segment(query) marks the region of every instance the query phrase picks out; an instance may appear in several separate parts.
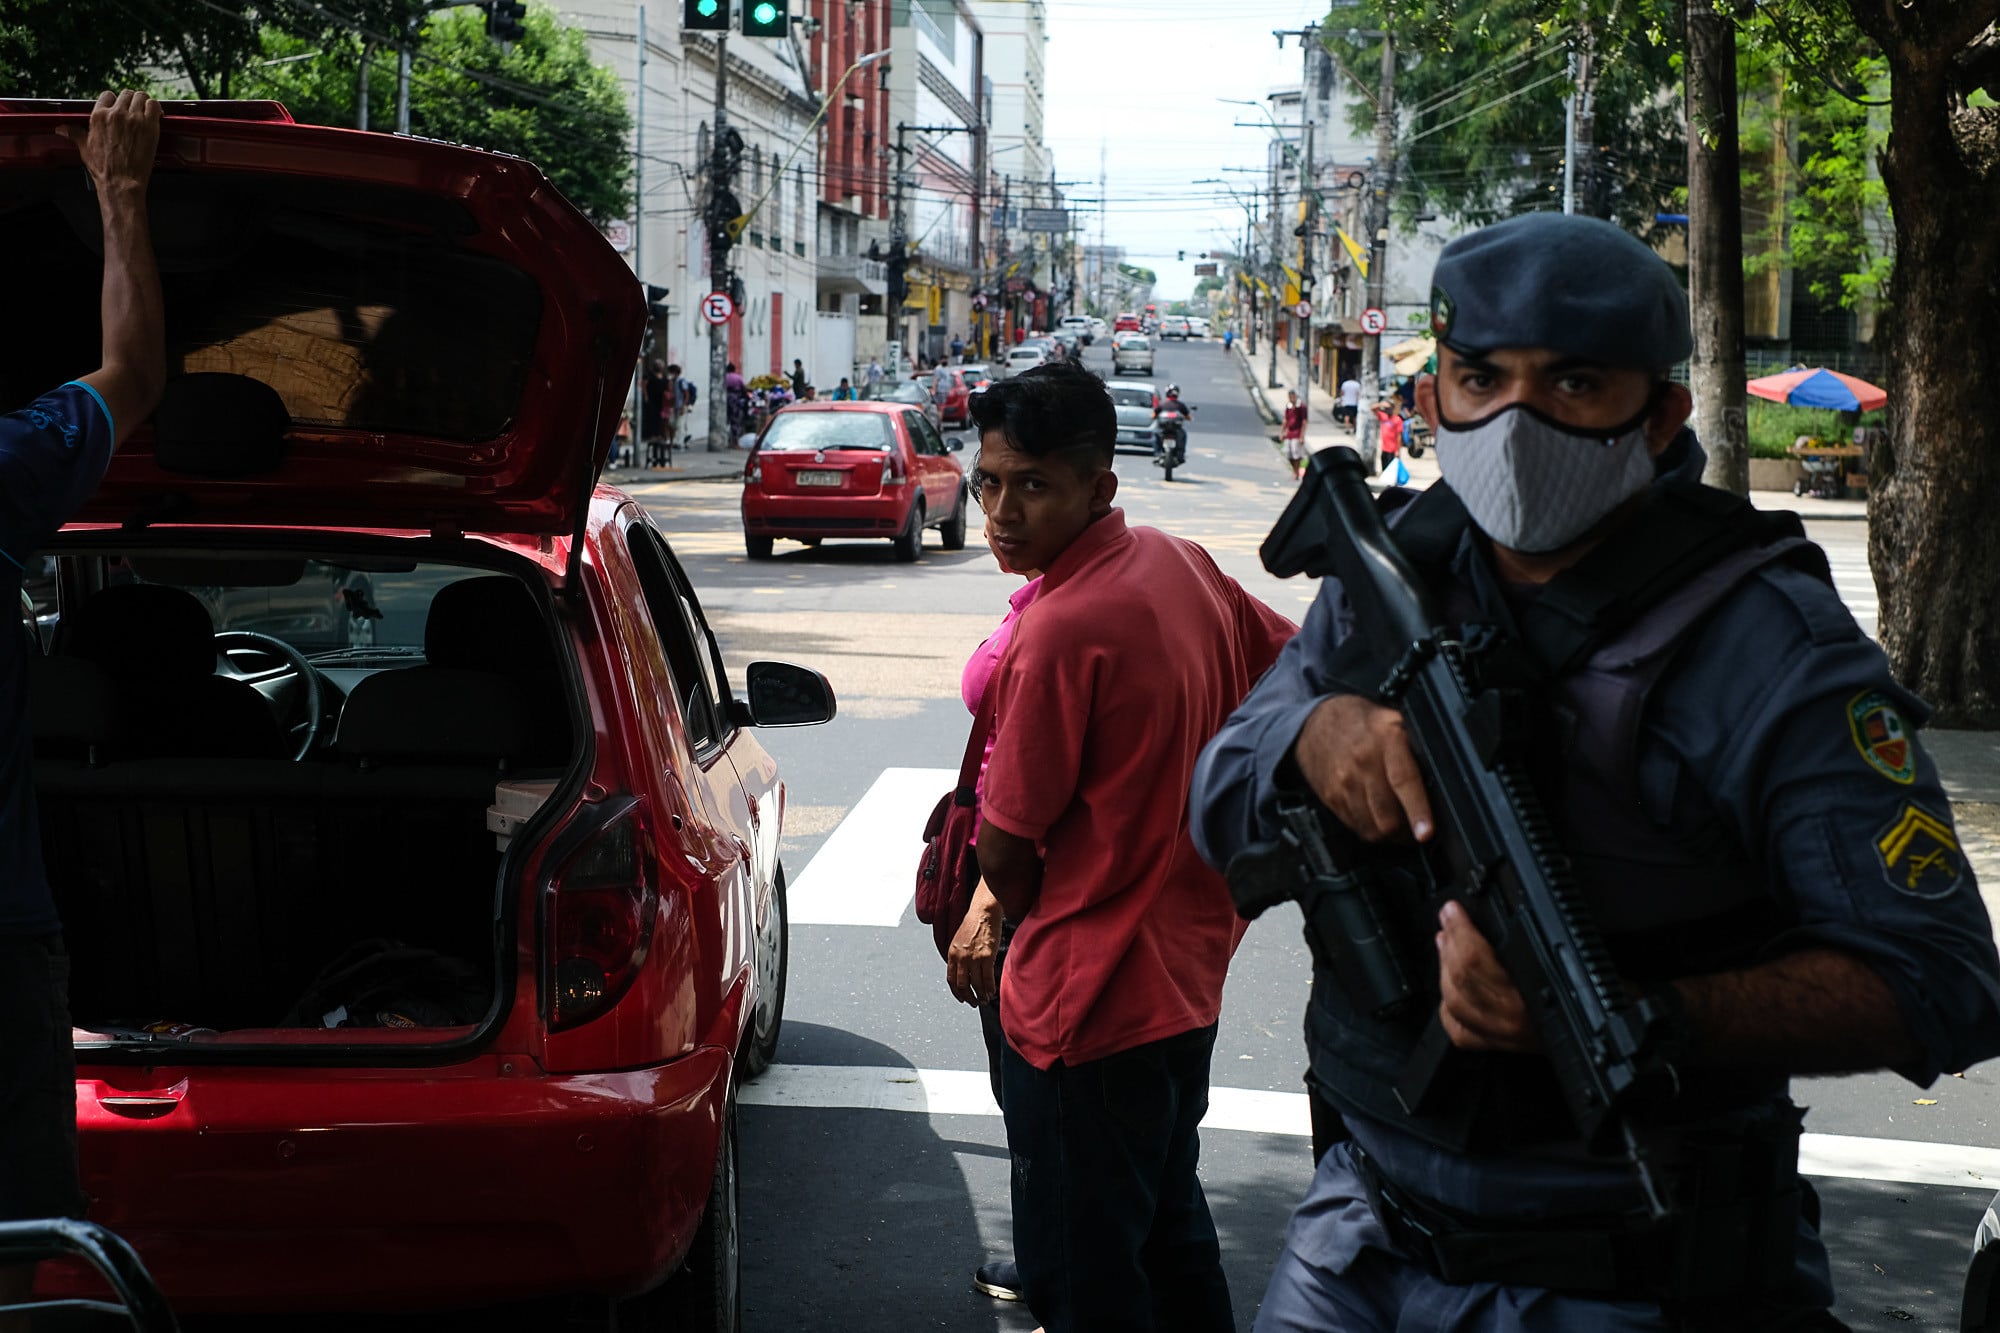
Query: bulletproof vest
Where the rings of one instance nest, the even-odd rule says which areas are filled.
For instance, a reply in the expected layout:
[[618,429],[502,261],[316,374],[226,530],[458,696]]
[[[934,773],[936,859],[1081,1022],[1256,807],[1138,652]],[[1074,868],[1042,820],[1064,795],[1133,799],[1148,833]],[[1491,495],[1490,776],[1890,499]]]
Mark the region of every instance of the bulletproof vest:
[[[1695,486],[1660,486],[1630,523],[1518,608],[1483,606],[1452,569],[1471,526],[1461,503],[1440,484],[1411,504],[1394,529],[1398,544],[1427,582],[1446,619],[1470,634],[1506,636],[1495,657],[1530,694],[1545,742],[1533,768],[1536,786],[1621,974],[1639,984],[1745,966],[1789,921],[1759,862],[1702,794],[1678,789],[1671,810],[1650,809],[1637,778],[1649,694],[1715,609],[1758,570],[1784,563],[1830,581],[1823,553],[1805,538],[1797,516],[1762,514],[1726,493]],[[1536,1056],[1468,1053],[1463,1095],[1433,1115],[1407,1115],[1392,1091],[1436,1002],[1435,902],[1426,895],[1412,853],[1372,848],[1410,957],[1426,969],[1432,999],[1402,1020],[1378,1020],[1354,1010],[1338,980],[1316,968],[1306,1023],[1313,1084],[1333,1105],[1398,1125],[1451,1151],[1493,1151],[1572,1138],[1569,1118],[1546,1062]],[[1785,1085],[1781,1075],[1683,1073],[1677,1097],[1659,1112],[1668,1121],[1696,1121],[1768,1099]],[[1353,683],[1359,671],[1335,669],[1335,677]]]

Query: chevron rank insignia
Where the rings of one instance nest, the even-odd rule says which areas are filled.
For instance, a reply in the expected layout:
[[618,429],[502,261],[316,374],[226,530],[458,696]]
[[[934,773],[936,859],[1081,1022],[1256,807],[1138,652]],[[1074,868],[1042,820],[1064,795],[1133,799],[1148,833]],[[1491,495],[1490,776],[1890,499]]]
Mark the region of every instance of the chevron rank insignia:
[[1951,824],[1913,803],[1905,805],[1899,817],[1877,835],[1875,848],[1888,881],[1897,891],[1921,898],[1940,898],[1958,887],[1964,873],[1963,856]]

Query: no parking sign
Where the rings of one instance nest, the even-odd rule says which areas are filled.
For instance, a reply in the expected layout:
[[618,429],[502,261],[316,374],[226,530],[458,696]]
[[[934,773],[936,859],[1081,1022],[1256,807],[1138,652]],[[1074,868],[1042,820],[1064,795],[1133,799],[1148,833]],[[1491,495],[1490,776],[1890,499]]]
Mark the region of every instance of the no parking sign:
[[720,325],[729,321],[735,313],[733,300],[726,291],[717,290],[706,294],[702,299],[700,307],[703,318],[712,325]]

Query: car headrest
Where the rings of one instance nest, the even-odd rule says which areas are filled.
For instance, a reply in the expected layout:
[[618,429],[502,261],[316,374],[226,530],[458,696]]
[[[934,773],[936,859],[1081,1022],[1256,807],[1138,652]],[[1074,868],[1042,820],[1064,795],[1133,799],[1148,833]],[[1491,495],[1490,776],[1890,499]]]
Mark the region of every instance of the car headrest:
[[340,718],[336,747],[342,755],[365,761],[401,760],[494,762],[519,754],[525,743],[524,704],[518,686],[495,673],[434,666],[381,671],[362,680],[349,696]]
[[195,372],[168,381],[154,415],[154,457],[157,466],[169,473],[211,477],[239,477],[275,471],[285,458],[289,413],[276,389],[258,380],[230,372]]
[[32,738],[37,742],[55,742],[94,746],[108,744],[116,736],[116,696],[110,676],[93,662],[76,658],[35,656],[30,658],[28,676]]
[[60,631],[63,653],[91,662],[115,679],[143,676],[171,679],[213,676],[217,664],[213,625],[206,607],[189,592],[164,584],[125,584],[100,590],[64,619]]
[[505,576],[482,576],[448,584],[436,593],[426,619],[425,654],[430,665],[495,671],[533,656],[548,640],[548,631],[529,591],[519,580]]

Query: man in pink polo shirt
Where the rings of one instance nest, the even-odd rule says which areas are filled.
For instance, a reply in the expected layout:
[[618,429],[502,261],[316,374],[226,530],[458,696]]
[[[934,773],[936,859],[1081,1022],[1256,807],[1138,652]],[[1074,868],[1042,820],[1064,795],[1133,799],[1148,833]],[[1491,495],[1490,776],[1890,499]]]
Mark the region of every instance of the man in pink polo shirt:
[[996,384],[974,400],[981,498],[994,548],[1009,568],[1044,570],[1040,596],[1016,621],[1013,642],[993,677],[999,725],[986,776],[978,849],[982,875],[1016,927],[1002,980],[1003,1108],[1012,1156],[1016,1254],[1027,1303],[1049,1333],[1234,1329],[1217,1237],[1197,1176],[1198,1125],[1207,1107],[1209,1068],[1227,965],[1243,929],[1223,880],[1195,854],[1188,827],[1188,787],[1199,752],[1277,655],[1296,627],[1243,592],[1197,545],[1124,521],[1111,468],[1117,417],[1100,380],[1079,367],[1057,363]]

